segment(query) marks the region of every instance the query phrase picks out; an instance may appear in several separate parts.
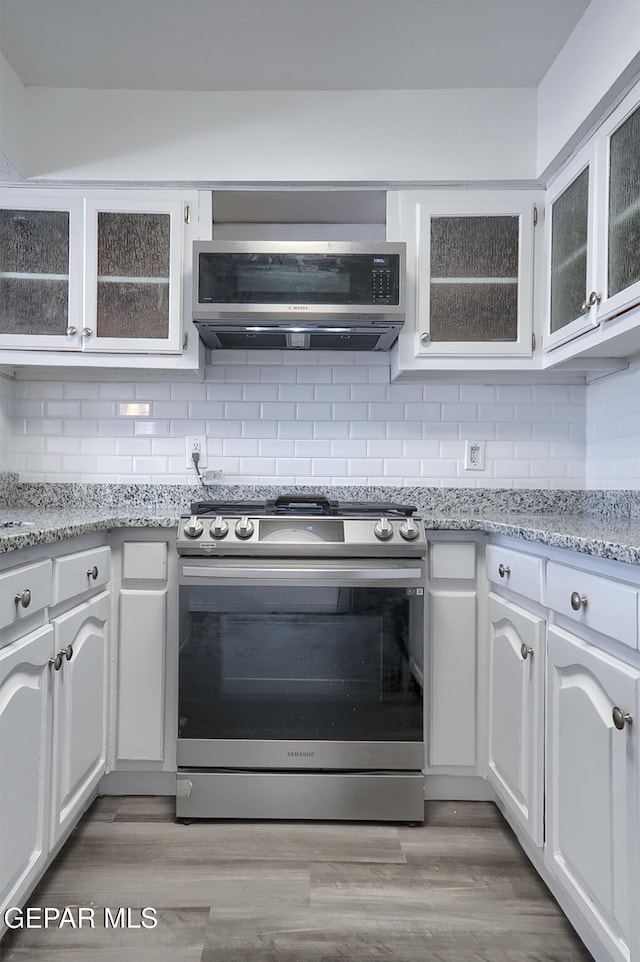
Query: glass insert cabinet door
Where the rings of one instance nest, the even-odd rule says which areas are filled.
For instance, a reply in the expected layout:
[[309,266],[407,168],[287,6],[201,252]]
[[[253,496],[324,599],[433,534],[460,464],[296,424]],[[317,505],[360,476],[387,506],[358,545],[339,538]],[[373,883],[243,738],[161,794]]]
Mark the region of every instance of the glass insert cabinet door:
[[530,355],[532,351],[532,332],[533,203],[509,194],[485,192],[479,199],[466,192],[459,192],[457,197],[434,204],[430,199],[420,202],[418,255],[417,310],[418,352],[427,355]]
[[78,350],[78,327],[81,315],[81,252],[80,248],[81,204],[41,194],[35,200],[33,195],[18,190],[4,193],[4,201],[0,208],[0,343],[7,347],[33,346],[33,337],[40,338],[47,348],[61,350]]
[[640,302],[640,105],[631,112],[626,114],[622,122],[618,122],[608,138],[607,170],[608,174],[607,210],[603,221],[606,225],[606,263],[602,265],[607,274],[602,278],[601,289],[604,295],[601,310],[603,317],[611,316]]
[[181,297],[183,205],[179,202],[155,203],[142,199],[120,202],[115,198],[107,201],[87,202],[86,216],[87,234],[87,277],[84,333],[89,351],[115,351],[119,350],[179,352],[181,345]]

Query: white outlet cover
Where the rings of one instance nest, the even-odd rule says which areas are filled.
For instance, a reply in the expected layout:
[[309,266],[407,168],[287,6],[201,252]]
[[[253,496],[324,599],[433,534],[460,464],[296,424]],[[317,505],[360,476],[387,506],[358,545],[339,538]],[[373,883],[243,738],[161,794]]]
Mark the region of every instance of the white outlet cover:
[[467,440],[465,444],[465,470],[484,470],[484,441],[473,441]]
[[206,436],[186,436],[185,462],[186,467],[194,469],[194,464],[192,458],[192,452],[199,449],[200,457],[198,466],[201,471],[207,466],[206,445]]

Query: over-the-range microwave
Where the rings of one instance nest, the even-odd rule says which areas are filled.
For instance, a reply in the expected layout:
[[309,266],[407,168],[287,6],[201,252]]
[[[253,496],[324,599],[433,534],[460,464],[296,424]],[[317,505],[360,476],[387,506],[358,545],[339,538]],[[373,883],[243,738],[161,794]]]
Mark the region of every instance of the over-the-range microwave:
[[194,247],[193,292],[193,320],[205,345],[214,349],[254,348],[263,349],[388,350],[397,337],[405,317],[405,244],[382,242],[196,241]]

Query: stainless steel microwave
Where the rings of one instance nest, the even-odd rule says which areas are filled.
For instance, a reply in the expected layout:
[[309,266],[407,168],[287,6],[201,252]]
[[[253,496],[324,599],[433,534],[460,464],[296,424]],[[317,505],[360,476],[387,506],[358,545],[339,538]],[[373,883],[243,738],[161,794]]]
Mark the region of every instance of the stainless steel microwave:
[[193,320],[204,343],[211,348],[258,348],[348,350],[387,350],[396,339],[405,316],[405,245],[401,243],[266,241],[257,242],[199,241],[194,243],[193,292]]

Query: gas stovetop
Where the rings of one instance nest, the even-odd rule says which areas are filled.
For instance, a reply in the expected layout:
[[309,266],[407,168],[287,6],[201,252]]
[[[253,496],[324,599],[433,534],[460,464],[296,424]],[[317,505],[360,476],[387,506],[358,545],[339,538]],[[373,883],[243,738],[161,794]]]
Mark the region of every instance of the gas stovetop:
[[415,516],[416,506],[382,502],[340,502],[321,496],[284,495],[272,500],[227,502],[205,501],[192,503],[190,512],[180,519],[177,542],[178,553],[185,555],[242,555],[281,556],[287,554],[417,556],[424,553],[426,543],[421,519]]

